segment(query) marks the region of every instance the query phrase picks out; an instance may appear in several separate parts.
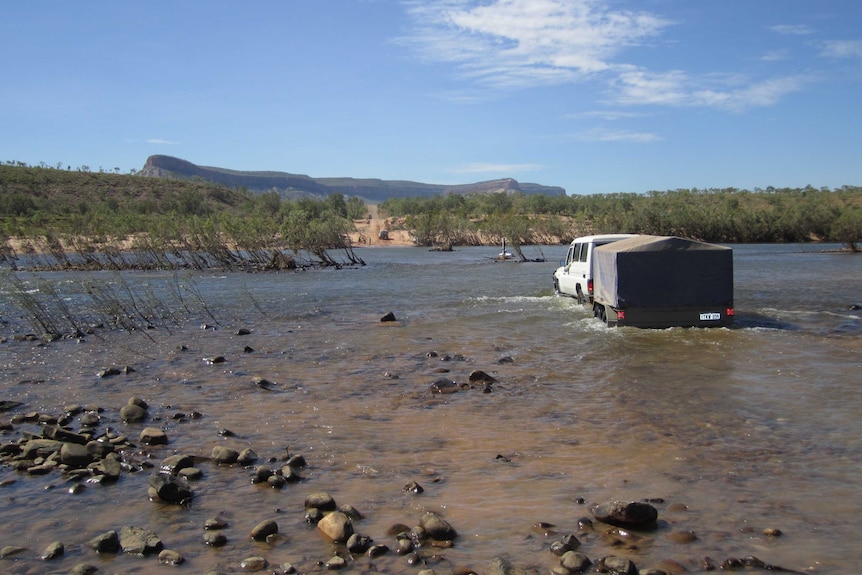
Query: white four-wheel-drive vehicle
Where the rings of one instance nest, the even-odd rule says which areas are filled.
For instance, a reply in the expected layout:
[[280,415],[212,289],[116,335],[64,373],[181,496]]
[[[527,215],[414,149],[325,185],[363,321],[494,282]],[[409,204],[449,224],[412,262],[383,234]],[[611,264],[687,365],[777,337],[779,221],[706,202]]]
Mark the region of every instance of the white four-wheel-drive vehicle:
[[732,250],[727,247],[675,237],[644,235],[592,236],[576,239],[571,245],[565,261],[554,273],[555,288],[559,293],[573,297],[591,308],[595,316],[610,326],[627,326],[661,328],[672,327],[727,327],[733,323],[735,313],[733,299],[733,267]]

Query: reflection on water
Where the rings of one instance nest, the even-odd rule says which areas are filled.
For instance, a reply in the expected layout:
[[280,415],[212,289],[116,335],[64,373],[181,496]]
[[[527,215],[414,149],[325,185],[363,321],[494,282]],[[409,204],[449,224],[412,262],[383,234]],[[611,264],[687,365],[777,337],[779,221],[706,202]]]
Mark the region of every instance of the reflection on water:
[[[301,452],[309,462],[304,482],[278,490],[251,484],[252,471],[202,463],[205,477],[194,485],[196,496],[190,508],[163,506],[146,500],[147,472],[126,473],[117,485],[91,486],[73,496],[59,473],[33,477],[0,467],[3,501],[2,543],[31,549],[16,556],[16,572],[44,573],[40,552],[54,539],[72,546],[58,572],[85,560],[105,572],[148,573],[156,560],[121,556],[100,559],[83,544],[97,534],[126,525],[146,526],[186,557],[191,572],[238,571],[242,558],[263,554],[273,566],[289,561],[305,572],[317,571],[339,548],[324,542],[304,521],[303,501],[311,492],[326,491],[366,515],[355,527],[380,543],[395,544],[385,531],[395,522],[414,526],[425,509],[441,512],[460,534],[454,549],[427,550],[426,565],[444,574],[462,566],[479,569],[495,555],[544,571],[557,564],[547,547],[556,537],[534,527],[540,522],[552,523],[560,534],[574,531],[591,502],[655,498],[661,524],[634,548],[616,545],[598,533],[581,533],[582,551],[594,560],[608,554],[625,555],[646,569],[671,558],[697,573],[705,555],[716,559],[752,555],[787,568],[825,573],[851,573],[862,558],[857,544],[862,532],[854,506],[862,457],[862,391],[858,389],[862,319],[847,306],[861,299],[862,263],[852,256],[819,253],[811,246],[735,246],[737,326],[733,329],[608,330],[573,302],[551,295],[551,273],[562,252],[544,248],[550,263],[491,263],[493,249],[466,249],[447,255],[408,249],[364,250],[362,268],[288,274],[205,274],[193,279],[219,326],[199,329],[215,322],[199,307],[186,327],[161,327],[146,333],[105,332],[43,346],[28,341],[0,344],[3,398],[24,403],[19,412],[59,413],[71,403],[103,408],[102,423],[135,438],[144,425],[163,427],[171,444],[127,454],[135,463],[157,462],[173,452],[207,456],[216,444],[253,448],[263,460]],[[216,515],[229,521],[228,546],[214,550],[202,544],[202,522]],[[405,558],[391,554],[378,559],[357,558],[350,569],[410,572]],[[117,410],[134,394],[151,405],[148,423],[123,424]],[[279,522],[281,537],[269,545],[248,540],[251,526],[269,517]],[[452,395],[431,395],[429,385],[439,377],[466,384]],[[476,368],[496,376],[491,392],[465,383]],[[170,277],[153,273],[124,275],[129,285],[148,281],[156,291]],[[103,367],[130,365],[136,371],[104,380],[94,376]],[[675,543],[669,532],[694,530],[696,542]],[[4,443],[38,427],[22,423],[6,434]],[[425,487],[420,496],[402,490],[412,480]],[[393,325],[377,321],[389,310],[400,320]],[[226,362],[209,365],[202,358],[223,354]],[[69,282],[84,276],[56,274],[51,279]],[[781,538],[762,535],[765,528],[781,529]],[[255,386],[253,377],[266,377],[272,387]],[[8,301],[1,317],[15,321]],[[197,411],[201,418],[176,418]]]

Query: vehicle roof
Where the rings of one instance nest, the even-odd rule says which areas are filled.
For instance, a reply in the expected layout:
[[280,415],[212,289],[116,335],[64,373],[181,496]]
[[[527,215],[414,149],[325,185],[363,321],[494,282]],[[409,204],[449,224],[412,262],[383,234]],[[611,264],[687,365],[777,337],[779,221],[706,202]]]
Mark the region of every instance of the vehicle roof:
[[729,247],[673,236],[639,235],[615,242],[610,245],[601,246],[602,251],[611,252],[641,252],[660,251],[664,252],[675,251],[731,251]]
[[601,234],[597,235],[594,235],[579,237],[573,240],[570,245],[577,243],[589,243],[598,241],[615,240],[620,240],[635,237],[639,234]]

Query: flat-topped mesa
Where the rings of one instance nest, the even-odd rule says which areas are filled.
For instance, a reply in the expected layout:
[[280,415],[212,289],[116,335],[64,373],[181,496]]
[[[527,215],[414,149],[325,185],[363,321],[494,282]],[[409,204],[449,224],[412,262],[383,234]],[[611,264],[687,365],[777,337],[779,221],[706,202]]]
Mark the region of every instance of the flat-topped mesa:
[[277,191],[282,197],[293,198],[305,196],[315,196],[324,197],[332,193],[340,193],[350,196],[358,196],[374,203],[397,197],[426,197],[451,194],[466,194],[516,193],[554,195],[565,195],[565,190],[560,187],[545,186],[533,183],[520,183],[511,177],[467,184],[447,185],[429,184],[417,182],[375,179],[339,178],[313,178],[305,175],[274,171],[239,171],[214,167],[200,166],[178,158],[162,155],[153,155],[148,158],[140,174],[147,177],[185,179],[200,179],[235,188],[244,188],[253,192]]

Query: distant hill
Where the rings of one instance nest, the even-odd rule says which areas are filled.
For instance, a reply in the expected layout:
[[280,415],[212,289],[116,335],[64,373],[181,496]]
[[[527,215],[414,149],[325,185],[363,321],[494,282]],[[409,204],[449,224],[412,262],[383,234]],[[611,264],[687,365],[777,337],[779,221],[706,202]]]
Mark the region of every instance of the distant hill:
[[513,192],[559,196],[565,194],[564,188],[530,183],[520,183],[516,180],[509,178],[459,185],[437,185],[408,181],[344,178],[313,178],[303,175],[271,171],[238,171],[214,167],[200,166],[178,158],[162,155],[152,155],[138,174],[149,177],[207,181],[235,188],[243,188],[256,193],[275,191],[285,198],[295,198],[305,196],[325,196],[335,192],[350,196],[357,196],[374,203],[397,197],[426,197],[435,195]]

